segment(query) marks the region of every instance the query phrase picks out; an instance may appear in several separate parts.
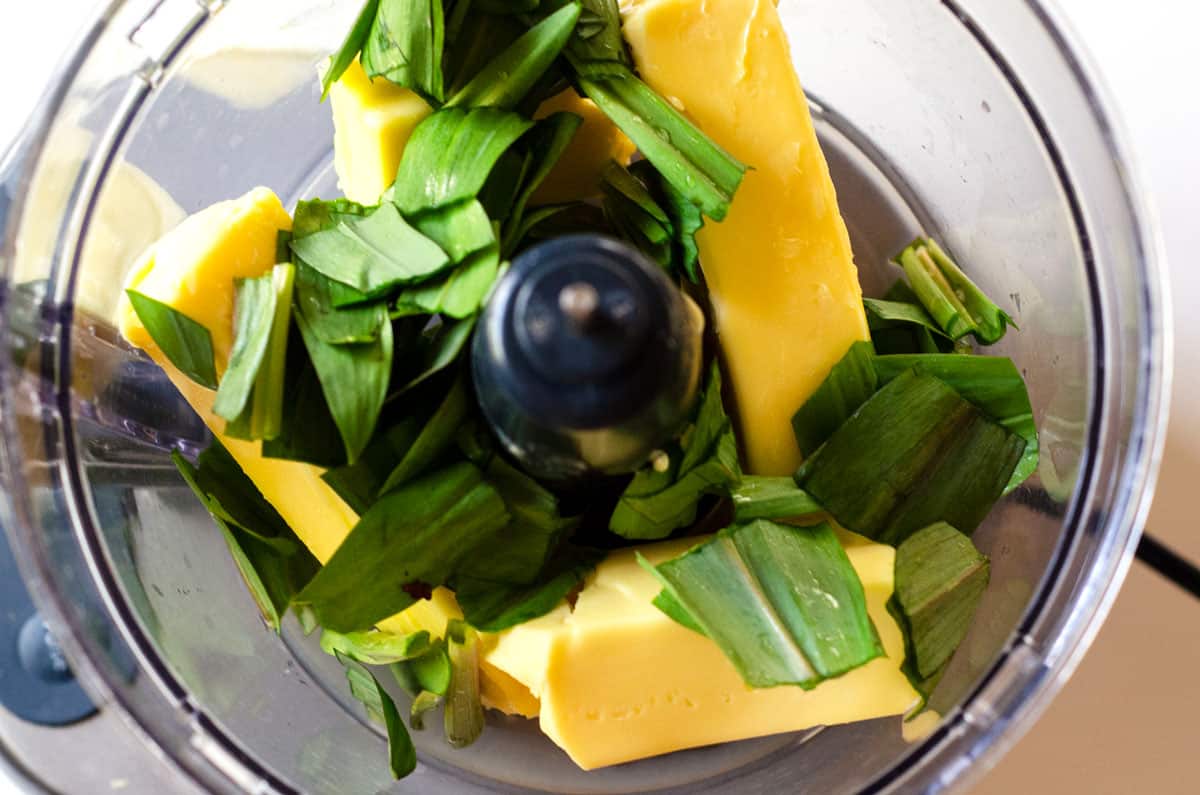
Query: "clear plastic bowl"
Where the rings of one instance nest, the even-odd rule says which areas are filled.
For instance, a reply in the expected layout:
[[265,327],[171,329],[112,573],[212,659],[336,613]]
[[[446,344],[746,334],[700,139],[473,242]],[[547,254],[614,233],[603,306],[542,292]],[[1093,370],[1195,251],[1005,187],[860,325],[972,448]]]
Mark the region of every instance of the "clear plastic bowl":
[[418,736],[422,766],[400,786],[388,780],[382,735],[349,699],[340,670],[289,622],[281,639],[265,630],[210,520],[178,478],[166,450],[205,444],[204,429],[146,358],[120,344],[108,322],[124,272],[142,246],[187,213],[264,183],[287,200],[333,192],[330,109],[318,103],[313,66],[338,43],[358,0],[115,0],[87,29],[4,167],[2,334],[3,514],[27,579],[85,683],[185,777],[216,791],[283,792],[688,791],[728,792],[938,790],[980,774],[1027,727],[1070,673],[1107,611],[1127,568],[1148,502],[1165,420],[1168,329],[1156,240],[1131,181],[1128,161],[1091,76],[1049,9],[1032,0],[781,0],[796,62],[812,100],[869,294],[896,276],[884,259],[923,229],[943,241],[988,293],[1012,310],[1021,328],[999,346],[1026,374],[1044,446],[1040,473],[995,510],[975,539],[993,559],[993,579],[975,625],[934,699],[945,719],[925,740],[906,744],[896,718],[688,751],[585,775],[528,722],[491,714],[484,738],[468,751],[451,751],[431,732]]

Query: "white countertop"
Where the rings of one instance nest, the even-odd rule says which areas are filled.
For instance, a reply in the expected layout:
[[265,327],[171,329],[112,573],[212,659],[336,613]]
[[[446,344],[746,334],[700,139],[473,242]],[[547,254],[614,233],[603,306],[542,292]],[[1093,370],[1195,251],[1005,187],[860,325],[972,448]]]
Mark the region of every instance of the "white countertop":
[[[1200,710],[1200,689],[1193,684],[1200,665],[1200,606],[1136,565],[1111,617],[1077,675],[1038,726],[979,788],[979,793],[1008,793],[1021,788],[1064,793],[1196,792],[1195,716]],[[1200,9],[1182,0],[1142,0],[1133,4],[1104,0],[1059,0],[1061,9],[1099,66],[1129,136],[1144,182],[1159,212],[1171,274],[1176,323],[1176,359],[1171,426],[1162,477],[1149,529],[1195,560],[1200,560],[1200,538],[1190,506],[1193,474],[1200,463],[1200,423],[1191,397],[1200,391],[1200,369],[1190,366],[1200,345],[1200,327],[1193,321],[1200,298],[1200,220],[1196,216],[1200,162],[1200,97],[1195,84],[1200,74],[1200,49],[1195,38]],[[20,128],[41,91],[40,81],[65,45],[63,20],[80,19],[97,0],[45,0],[34,3],[5,2],[0,13],[0,73],[7,76],[5,109],[0,117],[0,147]]]

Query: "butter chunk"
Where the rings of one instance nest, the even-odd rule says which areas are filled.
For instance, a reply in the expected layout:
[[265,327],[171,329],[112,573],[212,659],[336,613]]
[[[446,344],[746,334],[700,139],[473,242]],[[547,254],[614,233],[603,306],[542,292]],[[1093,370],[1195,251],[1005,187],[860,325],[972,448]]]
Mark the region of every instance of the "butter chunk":
[[[904,655],[902,634],[885,607],[893,589],[894,549],[878,544],[866,544],[846,550],[863,583],[869,612],[888,655],[807,691],[790,686],[754,690],[747,687],[731,663],[711,640],[674,622],[650,603],[661,587],[655,578],[639,566],[632,549],[615,552],[598,568],[581,593],[574,612],[549,649],[541,698],[540,726],[582,769],[589,770],[683,749],[809,728],[901,714],[918,698],[899,668]],[[704,539],[692,538],[640,548],[653,563],[675,557]]]
[[395,180],[404,148],[415,127],[433,111],[420,96],[381,77],[370,80],[357,59],[331,87],[330,94],[335,131],[334,139],[335,167],[341,189],[347,198],[362,204],[372,205],[378,202],[381,195]]
[[697,237],[702,267],[709,287],[720,344],[737,401],[741,436],[751,474],[790,475],[802,461],[789,420],[853,343],[869,336],[847,229],[841,217],[834,188],[790,54],[778,12],[771,0],[644,0],[623,8],[624,33],[643,80],[691,117],[701,129],[733,155],[750,167],[723,223],[708,222]]
[[582,117],[582,123],[556,164],[532,196],[534,204],[550,204],[584,199],[600,194],[602,175],[611,160],[627,166],[637,148],[590,99],[581,98],[573,89],[569,88],[540,104],[534,118],[541,119],[557,112],[569,112]]

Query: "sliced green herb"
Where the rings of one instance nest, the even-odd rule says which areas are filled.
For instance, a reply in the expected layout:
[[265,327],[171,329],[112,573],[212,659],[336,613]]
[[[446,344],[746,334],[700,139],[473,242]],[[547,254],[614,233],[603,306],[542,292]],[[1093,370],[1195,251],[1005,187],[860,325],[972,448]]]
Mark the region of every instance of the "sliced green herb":
[[271,273],[259,277],[236,280],[236,293],[234,313],[234,342],[227,369],[222,378],[213,406],[213,412],[230,422],[226,429],[228,434],[241,438],[253,438],[248,417],[243,423],[234,423],[251,404],[250,397],[271,338],[276,306],[276,296]]
[[797,519],[820,515],[825,511],[813,498],[797,486],[792,477],[744,476],[731,494],[735,512],[735,521],[740,523],[760,519],[782,520]]
[[458,0],[447,15],[446,54],[444,69],[448,86],[448,95],[454,96],[491,61],[518,39],[528,29],[511,15],[494,15],[490,13],[477,13],[478,0]]
[[339,307],[336,303],[337,290],[340,284],[300,260],[296,266],[295,305],[298,311],[303,314],[308,325],[322,342],[335,345],[369,343],[376,341],[388,315],[386,303],[379,301],[351,306]]
[[398,780],[412,773],[416,766],[416,753],[407,729],[393,700],[366,667],[344,654],[337,653],[337,658],[344,667],[352,695],[363,704],[369,717],[385,725],[388,737],[390,770],[393,777]]
[[943,381],[909,370],[885,385],[831,436],[826,443],[802,464],[796,476],[797,483],[831,514],[841,526],[882,543],[899,544],[915,531],[939,520],[947,521],[972,533],[1002,493],[1023,453],[1025,440],[988,418]]
[[388,476],[411,448],[424,427],[423,416],[412,415],[406,417],[375,436],[354,464],[328,469],[321,476],[359,516],[366,512],[379,494]]
[[876,351],[881,354],[906,353],[943,353],[952,350],[954,345],[924,308],[917,303],[875,299],[863,299],[864,306]]
[[669,180],[659,178],[658,185],[662,198],[661,206],[665,209],[669,217],[674,234],[674,253],[672,259],[693,284],[700,284],[702,279],[699,267],[699,251],[695,236],[704,227],[704,217],[699,208]]
[[171,363],[191,380],[209,389],[218,389],[211,334],[207,328],[170,306],[130,288],[126,293],[133,309],[155,343]]
[[437,472],[381,497],[362,517],[332,557],[294,601],[298,605],[311,609],[322,627],[338,632],[363,630],[414,603],[408,589],[417,584],[433,586],[445,583],[465,556],[469,555],[473,541],[503,526],[509,518],[499,494],[484,481],[483,474],[471,464],[461,463]]
[[286,371],[290,333],[291,308],[294,294],[296,267],[289,263],[275,265],[272,274],[272,287],[275,293],[274,312],[267,349],[259,369],[252,396],[251,438],[270,439],[276,438],[282,431],[285,393]]
[[874,349],[870,342],[855,342],[833,368],[827,377],[792,418],[792,427],[801,451],[805,456],[810,455],[867,400],[876,392],[878,381],[873,365]]
[[1004,490],[1007,495],[1037,470],[1039,455],[1038,434],[1025,382],[1011,359],[1003,357],[927,355],[892,355],[876,357],[873,364],[881,383],[886,384],[911,368],[934,377],[944,382],[998,423],[1025,440],[1024,451]]
[[496,240],[491,220],[480,201],[472,199],[425,212],[415,218],[414,225],[424,234],[445,250],[454,264],[461,263],[470,256],[495,244]]
[[557,163],[581,125],[582,118],[572,113],[560,112],[551,115],[539,121],[528,135],[528,150],[536,165],[528,170],[503,227],[503,254],[506,258],[512,255],[524,234],[527,203]]
[[474,630],[460,620],[451,620],[447,626],[446,637],[452,672],[449,690],[446,694],[446,705],[444,713],[444,727],[446,739],[452,747],[463,748],[472,744],[482,733],[484,725],[484,713],[480,697],[479,678],[479,658],[478,639]]
[[672,262],[674,231],[667,214],[657,203],[645,185],[627,169],[612,161],[606,169],[602,183],[604,194],[603,209],[608,220],[621,236],[669,272]]
[[883,649],[868,614],[863,586],[829,524],[799,529],[761,520],[730,528],[679,557],[654,567],[639,556],[640,562],[658,578],[674,601],[717,643],[751,688],[795,684],[807,689],[883,655]]
[[338,51],[331,56],[329,64],[322,77],[322,90],[321,101],[324,102],[333,83],[338,81],[358,56],[366,42],[377,14],[380,0],[366,0],[355,21]]
[[493,108],[447,108],[433,113],[417,126],[405,147],[394,188],[393,199],[403,214],[413,214],[476,198],[500,156],[532,126],[532,122],[517,114]]
[[317,232],[293,241],[291,250],[304,262],[331,279],[345,284],[369,296],[382,293],[396,286],[429,278],[450,265],[452,261],[438,245],[408,224],[393,205],[386,203],[366,217],[341,220],[334,228]]
[[364,69],[369,77],[382,76],[396,84],[412,90],[434,103],[440,103],[444,98],[444,79],[442,69],[445,31],[442,0],[381,0],[373,23],[362,47],[361,61]]
[[945,522],[939,522],[913,534],[897,548],[895,566],[895,591],[887,606],[904,632],[906,654],[902,669],[922,698],[922,703],[913,714],[921,709],[943,674],[953,655],[965,636],[988,584],[990,571],[989,559],[975,548],[970,539]]
[[467,416],[470,399],[465,381],[461,377],[456,379],[443,401],[425,423],[416,437],[379,488],[376,494],[385,494],[398,488],[429,469],[452,444],[457,430]]
[[527,585],[512,585],[488,580],[460,577],[455,580],[455,593],[467,623],[483,632],[498,632],[542,616],[554,609],[573,591],[604,557],[603,551],[579,548],[572,548],[555,557],[534,583]]
[[576,3],[569,3],[536,24],[488,64],[460,90],[446,102],[446,106],[513,108],[523,99],[542,75],[552,64],[569,40],[582,8]]
[[604,77],[578,78],[583,91],[639,148],[643,154],[679,192],[714,220],[722,220],[746,170],[744,166],[718,146],[662,98],[623,66]]
[[325,468],[337,467],[346,463],[346,451],[338,426],[334,420],[315,369],[296,323],[292,326],[287,349],[284,385],[285,399],[282,406],[280,433],[275,438],[263,441],[261,450],[264,457],[301,461]]
[[[568,46],[570,56],[580,73],[589,73],[604,65],[628,65],[629,61],[620,27],[620,16],[617,0],[582,0],[582,11],[571,41]],[[560,8],[573,0],[541,0],[538,9],[539,13],[548,13]]]
[[1012,318],[1000,309],[967,277],[933,239],[920,237],[894,259],[904,270],[917,297],[946,334],[955,340],[972,333],[983,345],[995,344],[1003,337],[1008,324],[1013,324]]
[[279,633],[281,618],[292,598],[317,572],[320,565],[219,442],[214,440],[193,465],[177,451],[172,453],[172,459],[181,474],[219,527],[241,575],[269,626]]
[[374,209],[342,198],[331,200],[316,199],[298,201],[293,217],[292,240],[301,239],[317,232],[336,228],[340,222],[349,221],[366,216]]
[[654,606],[678,624],[699,634],[706,635],[705,631],[679,602],[668,591],[663,590],[653,599]]
[[338,654],[347,656],[365,665],[387,665],[420,657],[431,650],[431,640],[428,632],[422,631],[405,635],[398,635],[373,629],[367,631],[342,634],[326,630],[322,632],[320,643],[322,650],[328,654]]
[[410,375],[406,375],[400,387],[388,399],[396,398],[448,368],[455,362],[465,349],[476,321],[475,316],[456,321],[444,322],[423,334],[417,351],[413,358],[415,369]]
[[442,697],[428,691],[422,690],[417,694],[412,703],[410,711],[409,724],[410,728],[415,731],[424,731],[424,719],[426,714],[440,706],[442,702]]

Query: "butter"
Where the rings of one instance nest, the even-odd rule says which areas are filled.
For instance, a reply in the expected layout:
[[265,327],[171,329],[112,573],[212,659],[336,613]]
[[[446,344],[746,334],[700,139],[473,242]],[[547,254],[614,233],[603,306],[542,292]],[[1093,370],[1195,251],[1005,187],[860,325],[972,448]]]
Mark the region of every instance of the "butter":
[[854,342],[869,337],[847,230],[839,212],[835,191],[790,54],[778,13],[771,0],[643,0],[623,7],[624,33],[643,80],[691,117],[701,129],[733,155],[750,167],[723,223],[709,222],[697,236],[702,267],[709,287],[716,326],[730,381],[738,400],[738,413],[748,472],[765,475],[791,475],[802,460],[790,426],[790,419]]
[[[888,654],[808,692],[794,686],[751,690],[713,641],[673,622],[650,603],[661,587],[655,578],[638,565],[632,548],[614,553],[596,570],[583,589],[573,612],[554,635],[542,676],[540,728],[582,768],[588,770],[692,747],[904,713],[918,698],[899,668],[903,655],[903,636],[885,607],[893,588],[894,549],[879,544],[864,544],[846,551],[864,586],[869,612]],[[640,548],[653,563],[675,557],[701,540],[693,537]]]
[[600,194],[603,173],[611,160],[627,166],[636,150],[636,146],[588,99],[582,98],[572,89],[568,88],[540,104],[534,116],[538,120],[557,112],[569,112],[582,117],[582,123],[556,164],[532,196],[533,204],[551,204],[585,199]]
[[335,168],[341,188],[346,197],[358,203],[371,205],[377,203],[381,195],[395,180],[403,150],[414,128],[432,112],[430,106],[415,93],[381,78],[370,81],[357,59],[331,87],[330,94],[335,132],[334,138]]

